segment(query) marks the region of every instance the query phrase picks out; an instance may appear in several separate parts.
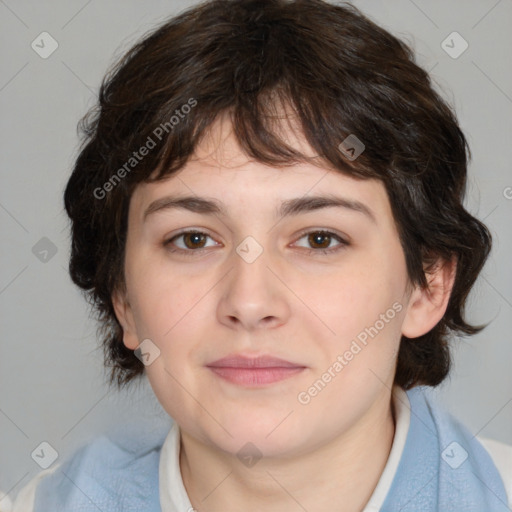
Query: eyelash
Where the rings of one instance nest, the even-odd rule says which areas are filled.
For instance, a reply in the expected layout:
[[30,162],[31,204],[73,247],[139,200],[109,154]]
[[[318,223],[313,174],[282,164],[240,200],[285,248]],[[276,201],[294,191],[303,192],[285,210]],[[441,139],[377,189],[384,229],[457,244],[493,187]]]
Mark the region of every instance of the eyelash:
[[[340,245],[327,249],[313,249],[301,248],[309,255],[317,255],[320,253],[327,255],[332,254],[341,250],[350,245],[348,242],[335,233],[325,230],[309,230],[301,233],[297,241],[310,234],[315,234],[326,235],[339,241]],[[169,248],[171,243],[178,238],[188,234],[196,234],[205,235],[211,238],[209,234],[198,230],[185,230],[175,235],[171,238],[163,242],[163,245],[172,253],[179,253],[188,257],[195,257],[203,251],[209,248],[188,249],[186,250],[178,248],[173,249]]]

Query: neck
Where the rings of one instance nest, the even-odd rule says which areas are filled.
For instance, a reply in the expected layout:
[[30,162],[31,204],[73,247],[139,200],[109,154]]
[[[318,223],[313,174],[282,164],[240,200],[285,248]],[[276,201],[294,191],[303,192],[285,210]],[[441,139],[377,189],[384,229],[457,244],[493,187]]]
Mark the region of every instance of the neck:
[[342,505],[344,512],[358,512],[362,510],[372,495],[386,464],[393,441],[395,425],[390,393],[386,400],[379,401],[349,432],[345,432],[323,445],[296,458],[262,458],[251,468],[243,467],[235,456],[213,448],[181,431],[180,467],[184,484],[194,509],[203,512],[223,511],[227,512],[243,510],[247,512],[296,512],[301,509],[310,512],[318,512],[333,509],[333,504]]

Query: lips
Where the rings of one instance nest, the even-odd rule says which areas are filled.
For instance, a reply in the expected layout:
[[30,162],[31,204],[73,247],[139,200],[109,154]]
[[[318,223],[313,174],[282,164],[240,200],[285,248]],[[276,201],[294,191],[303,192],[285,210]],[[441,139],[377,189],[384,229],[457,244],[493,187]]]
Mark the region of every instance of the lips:
[[274,357],[268,356],[261,356],[252,358],[243,356],[231,355],[218,360],[212,363],[210,363],[206,366],[220,368],[296,368],[304,368],[303,365],[296,364],[289,361]]
[[249,357],[238,355],[230,355],[206,365],[215,375],[233,384],[249,387],[257,387],[266,385],[281,381],[301,372],[307,367],[283,359],[270,356]]

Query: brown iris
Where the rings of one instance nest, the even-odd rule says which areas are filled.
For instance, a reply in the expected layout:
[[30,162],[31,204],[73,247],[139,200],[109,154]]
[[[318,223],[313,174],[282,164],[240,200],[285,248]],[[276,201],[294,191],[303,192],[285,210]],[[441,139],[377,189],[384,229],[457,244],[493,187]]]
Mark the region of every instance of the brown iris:
[[[320,244],[323,246],[319,248],[328,248],[329,245],[332,237],[330,235],[316,232],[317,233],[310,233],[308,237],[308,242],[313,246],[315,246],[315,244]],[[324,242],[327,241],[326,245],[321,243],[317,241],[319,238],[324,240]]]
[[[192,232],[194,233],[186,233],[182,234],[185,245],[190,249],[200,248],[204,246],[203,245],[199,246],[200,245],[196,245],[198,241],[198,240],[202,238],[204,243],[207,236],[208,235]],[[188,245],[187,240],[190,240],[188,239],[192,239],[192,245],[190,246]]]

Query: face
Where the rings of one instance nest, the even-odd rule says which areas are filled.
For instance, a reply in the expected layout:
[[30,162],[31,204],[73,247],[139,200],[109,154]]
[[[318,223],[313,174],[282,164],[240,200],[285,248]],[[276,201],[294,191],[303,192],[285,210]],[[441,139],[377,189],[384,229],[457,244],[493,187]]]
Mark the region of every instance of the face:
[[[300,454],[353,429],[387,396],[393,382],[397,351],[409,300],[405,260],[383,183],[372,180],[357,180],[330,169],[306,163],[277,169],[249,159],[237,145],[227,121],[220,120],[183,169],[165,181],[138,186],[130,202],[125,267],[127,295],[114,303],[123,328],[125,345],[135,350],[142,341],[149,338],[153,353],[160,353],[146,368],[148,379],[161,405],[182,429],[202,442],[233,454],[251,440],[264,455]],[[282,206],[316,196],[342,198],[341,205],[282,212]],[[169,198],[191,196],[217,202],[222,211],[212,213],[200,208],[171,207]],[[259,359],[260,368],[247,368],[248,361],[236,358],[276,357],[288,363]],[[299,137],[293,141],[301,151],[314,153]],[[223,363],[215,362],[232,355],[236,359]]]

